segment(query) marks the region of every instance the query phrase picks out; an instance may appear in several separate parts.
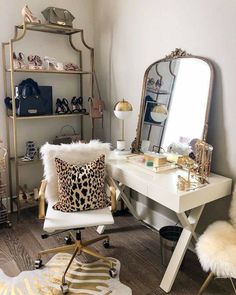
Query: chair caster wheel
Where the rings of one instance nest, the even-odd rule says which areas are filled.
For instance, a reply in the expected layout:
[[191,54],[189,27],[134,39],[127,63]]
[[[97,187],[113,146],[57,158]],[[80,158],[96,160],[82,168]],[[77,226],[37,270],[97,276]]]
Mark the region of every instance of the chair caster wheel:
[[66,294],[70,291],[69,290],[68,284],[64,284],[60,286],[62,293],[62,294]]
[[117,275],[117,270],[115,268],[111,268],[110,267],[109,274],[111,278],[115,278]]
[[34,263],[35,267],[35,269],[40,269],[41,268],[43,264],[42,265],[42,260],[40,259],[36,259]]
[[109,240],[105,240],[103,243],[104,248],[109,248],[110,246]]
[[70,236],[65,236],[67,237],[64,237],[65,244],[67,245],[71,245],[72,244],[72,240]]
[[7,221],[7,227],[10,228],[12,227],[12,223],[9,221]]

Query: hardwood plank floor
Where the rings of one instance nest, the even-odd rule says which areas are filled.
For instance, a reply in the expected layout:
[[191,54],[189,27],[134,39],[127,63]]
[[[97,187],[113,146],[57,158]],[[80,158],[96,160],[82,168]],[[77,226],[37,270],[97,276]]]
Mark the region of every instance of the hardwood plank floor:
[[[127,214],[128,215],[115,217],[115,224],[111,226],[107,227],[106,233],[110,234],[111,246],[109,249],[104,249],[100,241],[92,247],[106,256],[114,257],[120,260],[121,264],[121,269],[120,280],[125,284],[131,287],[133,291],[133,295],[157,295],[166,294],[159,287],[165,268],[161,263],[159,236],[157,232],[150,229],[134,219],[131,215]],[[20,223],[14,222],[14,216],[12,217],[14,226],[10,229],[4,228],[0,228],[0,267],[8,276],[16,276],[20,271],[33,269],[34,261],[38,251],[64,244],[64,234],[57,235],[44,240],[40,237],[42,230],[43,222],[36,219],[37,213],[35,209],[30,209],[22,214]],[[188,251],[185,258],[183,266],[179,272],[170,294],[177,295],[181,294],[188,295],[197,294],[199,288],[207,275],[202,270],[195,254]],[[205,294],[207,295],[214,294],[218,295],[233,294],[230,284],[230,280],[214,280],[210,285]],[[95,238],[97,235],[95,228],[88,228],[81,233],[84,240]],[[91,261],[90,257],[84,255],[79,258],[83,261]],[[44,263],[51,257],[47,256],[44,260]]]

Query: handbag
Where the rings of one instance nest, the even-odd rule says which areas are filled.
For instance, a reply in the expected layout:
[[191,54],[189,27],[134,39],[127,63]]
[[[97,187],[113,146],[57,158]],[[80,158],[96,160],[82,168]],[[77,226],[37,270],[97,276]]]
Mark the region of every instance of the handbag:
[[52,108],[52,86],[39,86],[33,79],[27,79],[22,81],[19,85],[15,87],[15,92],[17,100],[18,100],[16,114],[19,116],[24,116],[45,115],[51,115],[53,111]]
[[[60,133],[58,136],[57,135],[53,141],[54,146],[55,145],[66,144],[71,144],[73,142],[79,142],[81,140],[81,136],[78,134],[76,134],[75,129],[70,125],[66,125],[61,128]],[[72,129],[72,133],[68,134],[67,135],[63,133],[63,131],[66,127],[70,127],[68,128]]]
[[95,119],[99,118],[103,118],[104,103],[101,99],[97,98],[89,98],[90,110],[90,114],[91,118]]
[[41,12],[48,23],[50,24],[63,26],[72,27],[72,23],[74,19],[74,17],[68,10],[61,8],[51,7],[49,7],[47,8]]

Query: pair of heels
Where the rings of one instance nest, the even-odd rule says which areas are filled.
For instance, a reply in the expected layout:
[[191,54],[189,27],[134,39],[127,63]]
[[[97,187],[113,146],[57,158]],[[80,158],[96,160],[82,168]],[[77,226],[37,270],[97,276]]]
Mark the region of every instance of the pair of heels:
[[40,24],[42,22],[36,17],[35,17],[29,8],[28,5],[25,5],[22,10],[21,13],[22,11],[22,15],[25,21],[25,22],[30,23]]
[[27,63],[26,63],[24,54],[21,51],[18,55],[17,57],[17,55],[14,51],[13,54],[13,65],[14,69],[26,69],[28,68]]
[[54,70],[63,71],[64,69],[64,64],[61,62],[57,62],[55,58],[47,56],[45,56],[44,58],[45,68],[48,70],[52,70],[50,69]]
[[72,113],[69,107],[69,103],[67,99],[65,98],[62,99],[62,100],[58,98],[57,97],[56,106],[56,114],[60,115],[61,114],[70,114]]
[[23,158],[20,159],[25,162],[33,161],[35,158],[37,154],[37,150],[36,145],[34,141],[27,141],[26,144],[26,150],[25,154]]
[[67,71],[77,71],[81,70],[78,65],[77,65],[73,63],[67,63],[66,65],[65,63],[64,69]]
[[75,113],[86,113],[86,109],[84,108],[83,107],[83,97],[78,97],[78,98],[74,96],[71,101],[72,112]]
[[28,58],[29,65],[29,69],[35,70],[42,69],[43,69],[43,63],[40,57],[41,56],[35,55],[29,55]]

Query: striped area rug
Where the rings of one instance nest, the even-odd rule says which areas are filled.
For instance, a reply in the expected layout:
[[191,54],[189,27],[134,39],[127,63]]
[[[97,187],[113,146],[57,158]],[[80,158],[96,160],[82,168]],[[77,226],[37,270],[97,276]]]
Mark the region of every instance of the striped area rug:
[[[25,271],[14,277],[8,277],[0,269],[0,295],[62,295],[60,288],[62,274],[71,257],[71,254],[59,253],[54,256],[44,267],[38,270],[29,271]],[[78,294],[83,295],[127,295],[131,295],[132,293],[131,289],[119,281],[120,262],[113,258],[109,258],[113,261],[118,273],[117,278],[110,278],[109,273],[109,265],[101,260],[91,263],[80,263],[75,260],[71,266],[66,278],[69,285],[69,291],[68,295]]]

